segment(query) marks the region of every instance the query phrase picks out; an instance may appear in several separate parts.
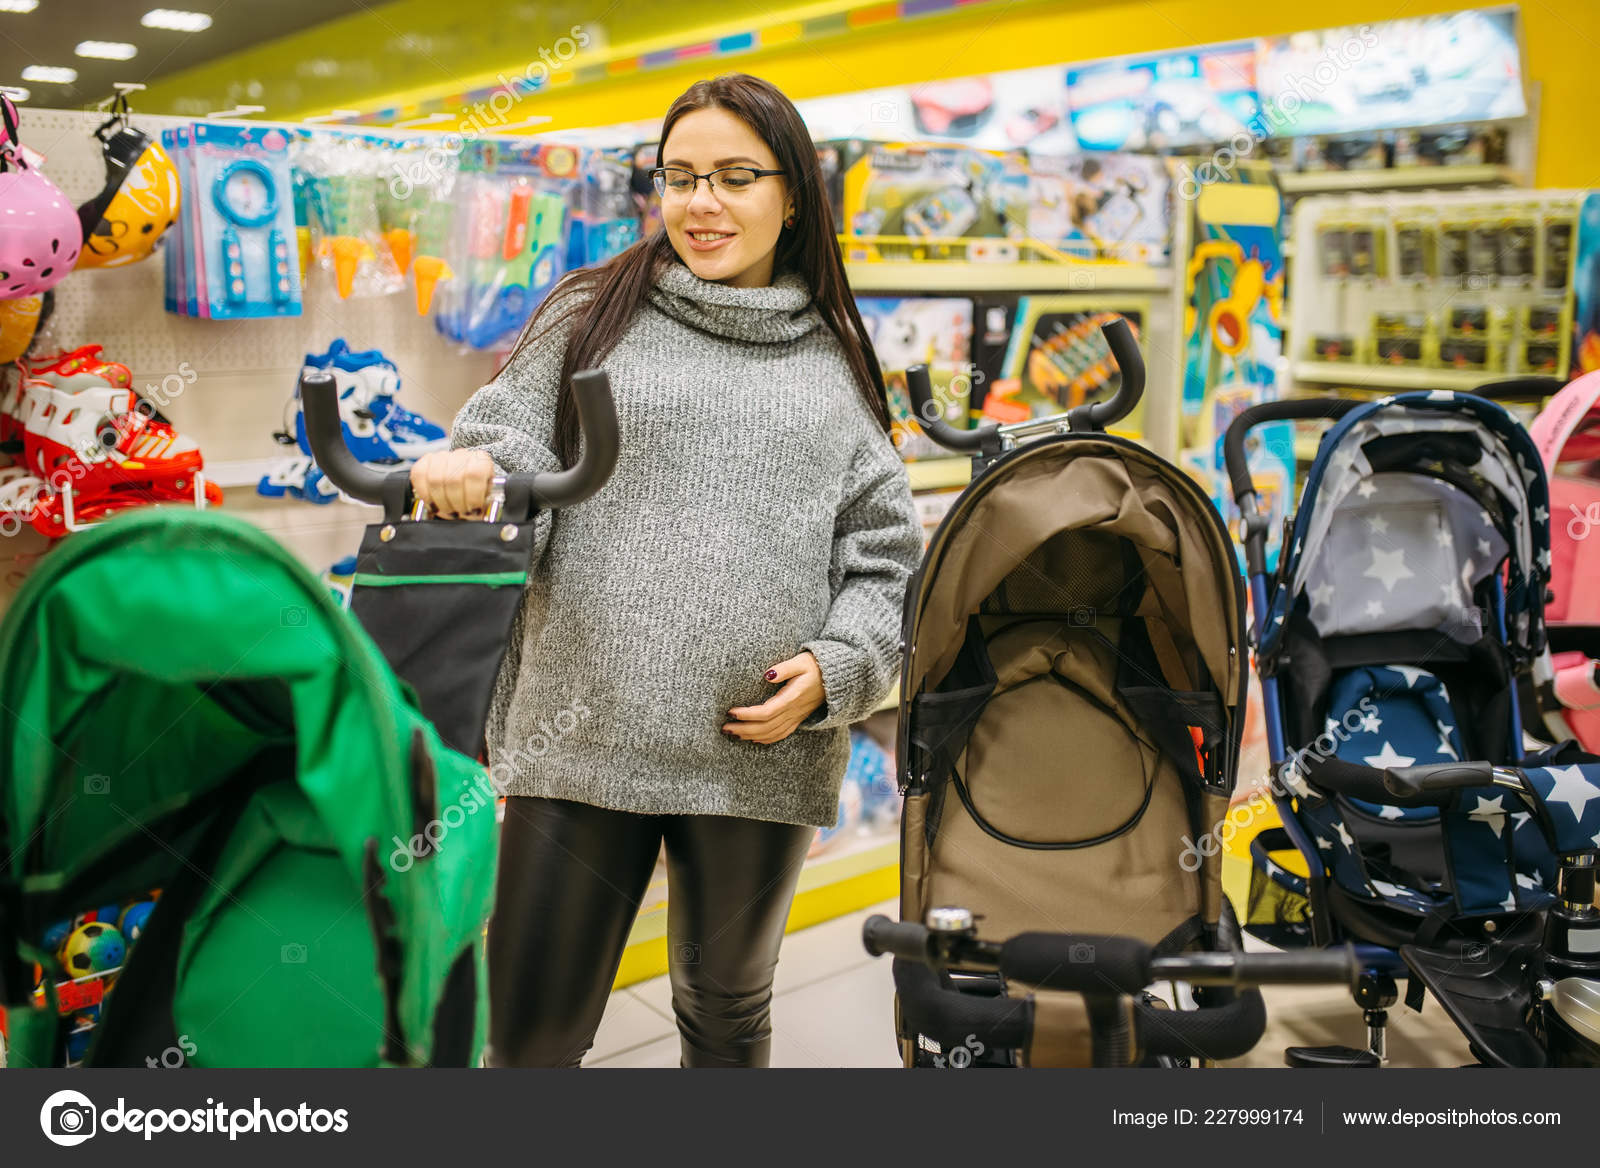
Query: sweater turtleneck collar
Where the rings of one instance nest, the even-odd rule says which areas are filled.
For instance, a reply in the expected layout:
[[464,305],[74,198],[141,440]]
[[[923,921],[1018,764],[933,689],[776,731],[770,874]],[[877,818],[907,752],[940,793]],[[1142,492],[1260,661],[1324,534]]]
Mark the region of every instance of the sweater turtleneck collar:
[[810,333],[824,323],[812,303],[812,294],[802,277],[793,273],[781,274],[769,286],[746,288],[703,280],[692,273],[681,261],[672,258],[660,270],[648,295],[649,302],[668,316],[702,332],[746,343],[766,344],[791,342]]

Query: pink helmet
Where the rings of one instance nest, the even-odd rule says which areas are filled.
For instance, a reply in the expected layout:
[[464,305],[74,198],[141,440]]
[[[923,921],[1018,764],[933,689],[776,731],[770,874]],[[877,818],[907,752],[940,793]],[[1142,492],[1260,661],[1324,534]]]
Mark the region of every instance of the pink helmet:
[[52,181],[26,163],[18,149],[18,116],[10,99],[0,95],[0,232],[0,300],[40,295],[73,271],[83,244],[82,227],[74,207]]

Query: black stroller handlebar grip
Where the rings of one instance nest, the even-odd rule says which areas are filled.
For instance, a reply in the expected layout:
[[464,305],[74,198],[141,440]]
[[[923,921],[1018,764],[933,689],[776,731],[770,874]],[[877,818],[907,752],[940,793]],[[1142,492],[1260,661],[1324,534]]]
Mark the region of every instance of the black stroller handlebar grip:
[[924,363],[908,367],[905,374],[914,420],[927,436],[946,448],[964,453],[976,453],[981,449],[987,433],[995,428],[993,423],[970,430],[959,429],[948,424],[934,399],[929,368]]
[[1472,395],[1495,401],[1540,401],[1553,396],[1565,388],[1566,382],[1554,377],[1532,375],[1498,380],[1480,385],[1471,390]]
[[390,474],[406,474],[404,471],[377,471],[357,460],[344,441],[338,404],[337,385],[331,374],[318,370],[303,372],[300,382],[300,394],[308,441],[317,465],[334,485],[346,494],[365,503],[381,504],[384,483]]
[[1145,366],[1141,352],[1128,321],[1121,316],[1102,325],[1101,332],[1110,350],[1120,375],[1119,388],[1112,398],[1091,404],[1088,415],[1091,426],[1099,431],[1129,415],[1142,399],[1145,385]]
[[608,375],[599,369],[576,372],[572,378],[572,389],[580,427],[584,440],[579,460],[573,467],[557,472],[542,472],[531,476],[530,488],[535,498],[550,510],[568,507],[591,496],[603,486],[614,470],[619,452],[619,425]]
[[1150,983],[1151,947],[1129,937],[1039,933],[1022,933],[1003,943],[998,968],[1008,978],[1043,988],[1094,994],[1138,994]]
[[1172,1010],[1141,1004],[1134,1007],[1134,1022],[1139,1050],[1146,1055],[1222,1060],[1240,1057],[1252,1050],[1260,1041],[1266,1029],[1266,1011],[1259,991],[1246,990],[1223,1005],[1191,1010]]
[[1387,768],[1384,773],[1384,786],[1391,794],[1403,799],[1418,799],[1430,794],[1441,794],[1460,789],[1492,785],[1494,780],[1492,764],[1487,762],[1452,762],[1406,767]]
[[1235,502],[1254,491],[1245,452],[1245,442],[1248,432],[1256,426],[1275,421],[1285,421],[1341,418],[1359,403],[1338,398],[1308,398],[1265,402],[1245,409],[1232,420],[1225,435],[1224,448],[1225,461]]
[[[574,466],[563,471],[507,476],[506,494],[528,493],[544,507],[552,509],[570,506],[592,495],[607,481],[616,464],[619,447],[619,427],[608,377],[603,371],[582,371],[572,377],[573,393],[584,442],[581,456]],[[300,392],[308,440],[316,463],[335,486],[351,497],[370,504],[383,504],[383,486],[392,475],[409,479],[409,470],[378,471],[356,460],[343,439],[335,379],[326,372],[313,370],[301,375]]]
[[874,914],[864,923],[862,936],[863,944],[868,953],[875,957],[887,954],[925,964],[931,958],[930,932],[925,926],[912,922],[897,922],[880,914]]

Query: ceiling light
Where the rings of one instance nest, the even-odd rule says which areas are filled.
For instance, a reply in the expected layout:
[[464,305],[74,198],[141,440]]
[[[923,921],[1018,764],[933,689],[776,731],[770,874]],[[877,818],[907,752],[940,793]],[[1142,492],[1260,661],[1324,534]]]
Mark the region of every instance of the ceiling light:
[[128,60],[136,55],[137,49],[133,44],[122,42],[94,41],[79,42],[75,49],[75,55],[87,58],[113,60]]
[[0,0],[0,12],[15,13],[29,13],[38,7],[38,0]]
[[7,86],[0,86],[0,93],[18,103],[26,102],[31,96],[31,91],[25,87]]
[[24,68],[21,73],[21,79],[28,81],[62,84],[70,84],[76,80],[78,75],[75,69],[65,67],[33,65]]
[[[141,23],[144,27],[189,32],[203,31],[213,24],[213,18],[205,13],[159,8],[147,12],[141,19]],[[1,5],[7,0],[0,0]]]

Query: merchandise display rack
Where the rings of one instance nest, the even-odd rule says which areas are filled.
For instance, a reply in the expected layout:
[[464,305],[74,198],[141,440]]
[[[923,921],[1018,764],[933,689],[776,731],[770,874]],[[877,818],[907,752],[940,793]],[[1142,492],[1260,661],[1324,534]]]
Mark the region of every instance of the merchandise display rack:
[[[1549,339],[1565,353],[1569,343],[1576,230],[1582,191],[1489,189],[1476,190],[1320,195],[1297,200],[1291,214],[1291,232],[1296,266],[1284,347],[1293,381],[1303,390],[1346,388],[1358,390],[1450,389],[1467,390],[1494,379],[1536,372],[1522,360],[1522,345],[1535,339],[1522,325],[1522,314],[1534,308],[1559,312],[1562,325]],[[1532,259],[1525,274],[1514,277],[1495,275],[1398,277],[1398,223],[1427,224],[1435,274],[1442,262],[1440,236],[1445,225],[1481,224],[1498,229],[1506,221],[1533,225]],[[1424,319],[1427,329],[1418,361],[1330,361],[1317,359],[1313,338],[1330,334],[1350,335],[1363,345],[1373,346],[1374,318],[1381,313]],[[1381,257],[1373,276],[1324,274],[1321,232],[1329,225],[1371,228]],[[1489,314],[1489,327],[1477,331],[1476,338],[1491,343],[1484,367],[1465,367],[1442,359],[1439,343],[1455,338],[1443,328],[1447,313],[1480,306]],[[1570,221],[1573,234],[1566,247],[1565,272],[1555,274],[1556,287],[1546,286],[1545,231],[1551,221]],[[1497,264],[1509,247],[1502,243],[1494,250]]]
[[1280,187],[1286,195],[1306,195],[1335,192],[1392,190],[1521,187],[1527,182],[1522,172],[1507,165],[1483,164],[1484,165],[1395,167],[1333,171],[1281,171],[1278,176]]

